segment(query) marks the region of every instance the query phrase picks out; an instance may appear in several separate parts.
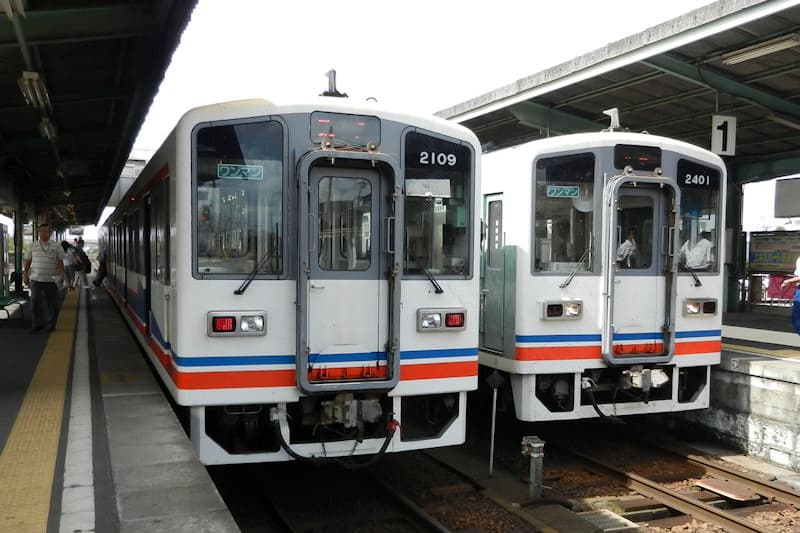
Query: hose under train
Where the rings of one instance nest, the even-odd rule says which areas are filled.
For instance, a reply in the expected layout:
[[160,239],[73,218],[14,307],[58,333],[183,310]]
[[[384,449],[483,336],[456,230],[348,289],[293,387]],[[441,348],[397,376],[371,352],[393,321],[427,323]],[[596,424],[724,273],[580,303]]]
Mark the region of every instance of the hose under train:
[[355,471],[370,467],[378,461],[385,453],[399,425],[397,421],[392,418],[387,422],[386,427],[387,432],[383,443],[378,452],[365,462],[359,462],[344,460],[338,457],[310,457],[300,454],[291,448],[288,442],[284,439],[280,425],[280,421],[277,417],[273,417],[272,425],[281,447],[289,456],[296,460],[310,462],[318,464],[329,463],[335,463],[351,471]]

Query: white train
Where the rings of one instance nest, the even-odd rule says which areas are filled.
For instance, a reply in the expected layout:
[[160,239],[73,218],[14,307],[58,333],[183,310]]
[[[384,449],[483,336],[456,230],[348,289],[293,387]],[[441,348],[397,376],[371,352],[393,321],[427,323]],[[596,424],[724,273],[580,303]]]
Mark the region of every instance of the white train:
[[483,245],[480,362],[483,372],[497,370],[509,377],[517,418],[527,421],[562,420],[602,416],[668,412],[702,408],[709,405],[710,368],[720,361],[726,168],[720,157],[691,144],[652,135],[608,131],[555,137],[488,154],[483,159],[483,203],[486,234]]
[[107,223],[109,288],[177,404],[190,407],[190,437],[203,463],[212,464],[369,455],[463,443],[467,391],[477,388],[479,277],[479,145],[474,133],[438,118],[403,115],[330,98],[306,105],[280,106],[260,99],[200,107],[185,114],[130,189],[128,196]]

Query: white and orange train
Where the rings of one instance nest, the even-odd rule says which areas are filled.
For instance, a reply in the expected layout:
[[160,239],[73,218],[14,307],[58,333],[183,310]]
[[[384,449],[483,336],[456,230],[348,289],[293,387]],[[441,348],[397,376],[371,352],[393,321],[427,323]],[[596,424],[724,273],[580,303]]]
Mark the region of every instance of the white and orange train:
[[409,116],[329,98],[309,105],[279,106],[261,99],[205,106],[186,113],[145,168],[106,225],[109,289],[177,404],[189,407],[191,440],[203,463],[213,464],[370,455],[462,443],[465,436],[467,391],[477,388],[479,291],[480,146],[474,134],[461,126],[432,117]]
[[483,157],[483,208],[486,227],[482,266],[482,306],[479,361],[483,372],[497,370],[509,378],[517,418],[527,421],[566,420],[609,415],[629,415],[690,410],[709,406],[710,367],[720,362],[726,168],[720,157],[690,144],[653,135],[606,131],[555,137],[488,154]]

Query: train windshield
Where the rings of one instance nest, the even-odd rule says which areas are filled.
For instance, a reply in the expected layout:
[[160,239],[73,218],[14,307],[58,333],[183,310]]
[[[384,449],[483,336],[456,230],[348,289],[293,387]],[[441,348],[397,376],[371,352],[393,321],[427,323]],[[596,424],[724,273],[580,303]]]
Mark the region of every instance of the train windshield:
[[718,257],[719,227],[718,223],[720,183],[721,173],[719,169],[700,164],[686,159],[680,159],[677,168],[677,177],[681,191],[679,269],[684,272],[690,269],[696,271],[718,271]]
[[474,186],[472,178],[472,155],[470,149],[465,145],[412,131],[405,138],[405,242],[404,273],[414,275],[470,275],[470,224],[472,208],[470,197]]
[[571,155],[537,159],[535,170],[534,271],[568,272],[592,270],[590,250],[593,228],[595,158],[591,152]]
[[195,247],[195,274],[204,277],[210,275],[245,275],[257,270],[259,274],[280,274],[282,269],[283,187],[283,129],[277,122],[266,121],[198,128],[195,143],[196,166],[194,200]]

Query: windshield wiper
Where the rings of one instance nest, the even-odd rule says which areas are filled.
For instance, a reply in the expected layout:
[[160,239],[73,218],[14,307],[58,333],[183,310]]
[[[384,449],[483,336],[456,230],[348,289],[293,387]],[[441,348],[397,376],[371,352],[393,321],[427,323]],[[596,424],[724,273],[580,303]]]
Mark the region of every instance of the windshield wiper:
[[559,285],[560,288],[564,288],[568,286],[571,282],[574,277],[579,270],[581,266],[583,266],[585,261],[586,261],[591,249],[592,248],[588,247],[583,254],[569,275],[566,280]]
[[686,269],[691,275],[694,281],[694,286],[697,287],[702,286],[702,283],[699,278],[695,272],[696,271],[687,265],[685,255],[679,264],[679,265],[683,265]]
[[566,280],[559,285],[560,288],[564,288],[568,286],[578,271],[581,265],[586,261],[586,271],[591,271],[593,259],[593,237],[590,232],[589,237],[588,245],[578,262]]
[[234,295],[239,295],[243,294],[261,270],[272,257],[275,250],[268,250],[265,254],[260,260],[252,272],[248,276],[239,288],[234,291]]
[[433,286],[436,294],[440,294],[444,292],[441,286],[440,285],[429,270],[425,268],[423,268],[423,270]]

